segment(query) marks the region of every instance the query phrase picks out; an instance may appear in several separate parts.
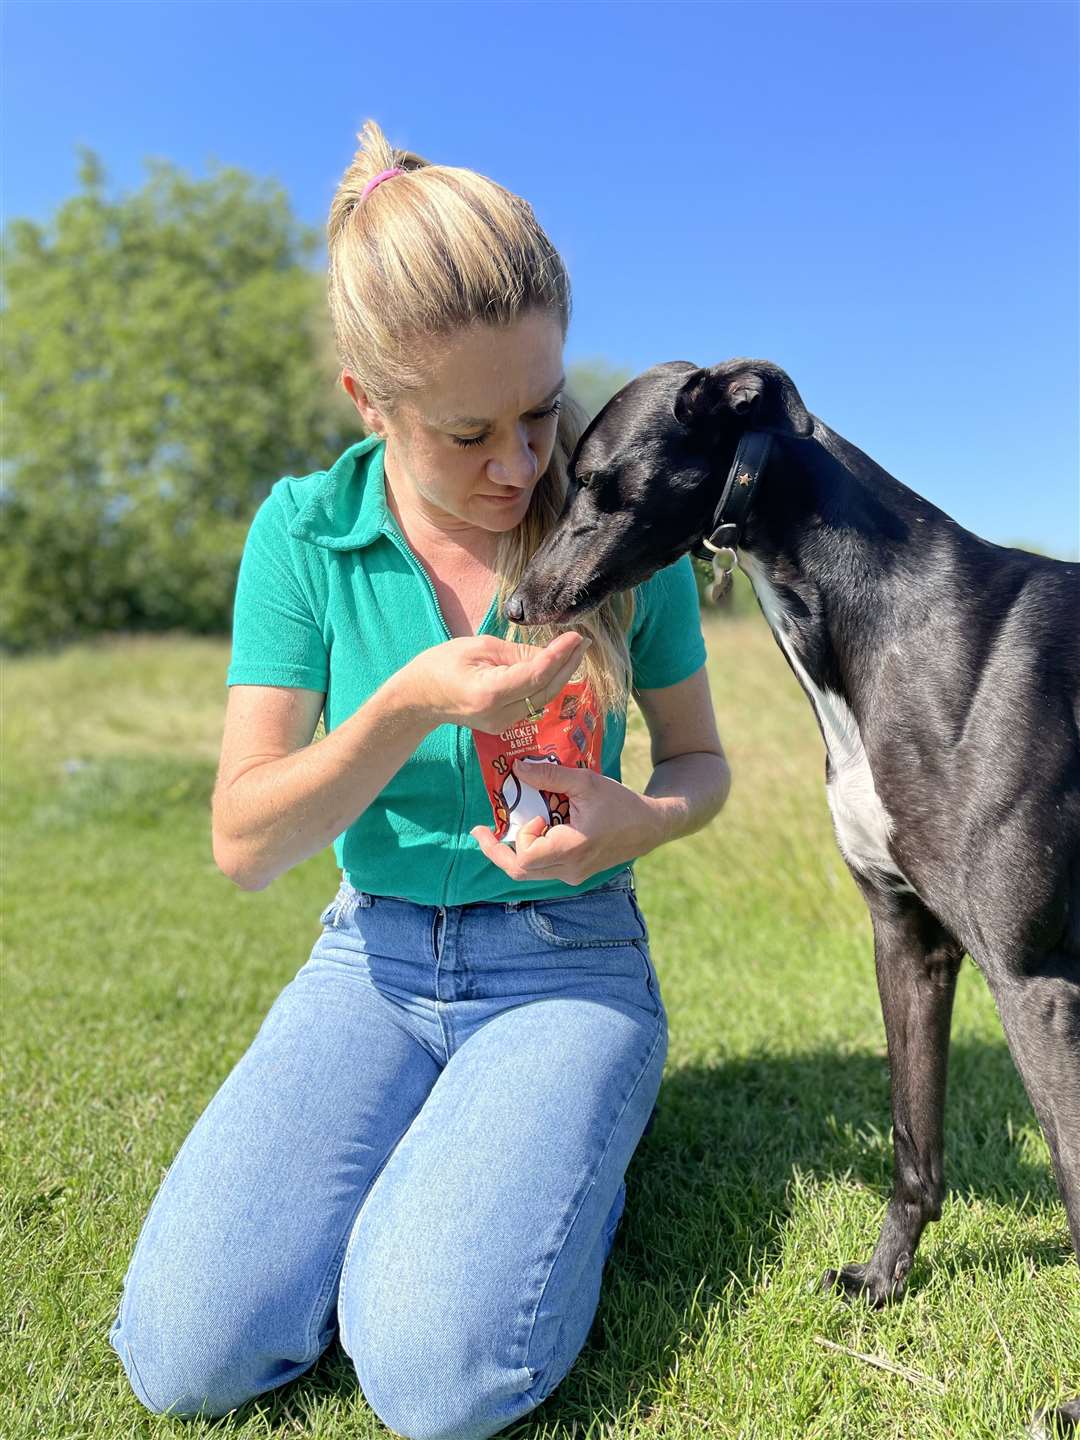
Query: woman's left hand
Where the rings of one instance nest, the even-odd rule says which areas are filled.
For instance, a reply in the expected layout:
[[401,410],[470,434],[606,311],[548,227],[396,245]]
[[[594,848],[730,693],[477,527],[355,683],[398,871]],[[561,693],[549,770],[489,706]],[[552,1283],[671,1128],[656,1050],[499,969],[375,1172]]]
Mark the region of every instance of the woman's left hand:
[[591,769],[561,766],[543,760],[533,765],[515,760],[513,769],[518,778],[538,789],[568,796],[570,822],[549,826],[538,816],[519,829],[515,838],[516,851],[494,837],[493,830],[477,826],[470,832],[486,856],[515,881],[560,880],[573,887],[603,870],[647,853],[659,843],[656,813],[650,800],[616,781]]

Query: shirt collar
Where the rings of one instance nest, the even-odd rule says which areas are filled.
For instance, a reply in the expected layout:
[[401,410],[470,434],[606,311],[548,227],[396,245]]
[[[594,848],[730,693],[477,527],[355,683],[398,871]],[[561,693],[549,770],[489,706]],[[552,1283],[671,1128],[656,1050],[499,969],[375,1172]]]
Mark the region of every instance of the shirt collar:
[[335,550],[355,549],[369,544],[394,521],[386,503],[383,459],[386,446],[381,436],[373,433],[344,451],[331,468],[325,472],[288,526],[289,533],[300,539]]

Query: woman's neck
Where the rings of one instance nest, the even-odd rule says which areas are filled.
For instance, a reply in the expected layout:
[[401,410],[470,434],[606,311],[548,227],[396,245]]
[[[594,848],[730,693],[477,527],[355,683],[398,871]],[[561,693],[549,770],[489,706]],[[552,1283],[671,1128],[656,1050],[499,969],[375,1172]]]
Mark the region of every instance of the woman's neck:
[[425,515],[421,507],[400,500],[389,477],[384,474],[384,486],[387,505],[410,546],[419,554],[435,563],[459,568],[474,566],[494,571],[498,540],[498,534],[463,522],[452,528],[446,528]]

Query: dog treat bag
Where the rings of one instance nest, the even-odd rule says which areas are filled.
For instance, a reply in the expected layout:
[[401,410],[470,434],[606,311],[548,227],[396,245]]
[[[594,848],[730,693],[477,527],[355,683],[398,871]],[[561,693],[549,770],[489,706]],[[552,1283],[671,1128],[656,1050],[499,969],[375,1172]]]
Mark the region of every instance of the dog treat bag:
[[545,706],[541,718],[535,722],[525,719],[497,735],[475,730],[471,732],[495,820],[495,839],[509,843],[514,841],[519,828],[538,815],[550,826],[569,822],[569,802],[565,795],[535,787],[512,770],[514,760],[526,758],[544,760],[566,766],[600,771],[603,730],[603,723],[587,680],[570,681]]

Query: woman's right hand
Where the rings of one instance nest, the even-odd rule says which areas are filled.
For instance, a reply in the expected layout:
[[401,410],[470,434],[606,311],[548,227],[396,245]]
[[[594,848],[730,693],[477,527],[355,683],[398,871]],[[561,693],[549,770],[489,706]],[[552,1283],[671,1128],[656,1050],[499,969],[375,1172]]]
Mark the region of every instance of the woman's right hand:
[[591,642],[574,631],[566,631],[543,647],[511,642],[492,636],[456,637],[419,653],[399,674],[408,682],[415,704],[428,714],[433,724],[452,723],[495,735],[528,718],[525,697],[539,710],[562,689],[577,668]]

